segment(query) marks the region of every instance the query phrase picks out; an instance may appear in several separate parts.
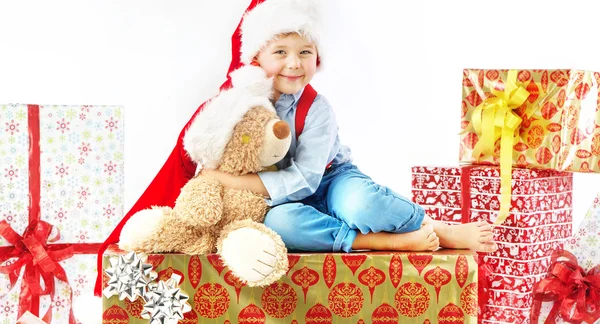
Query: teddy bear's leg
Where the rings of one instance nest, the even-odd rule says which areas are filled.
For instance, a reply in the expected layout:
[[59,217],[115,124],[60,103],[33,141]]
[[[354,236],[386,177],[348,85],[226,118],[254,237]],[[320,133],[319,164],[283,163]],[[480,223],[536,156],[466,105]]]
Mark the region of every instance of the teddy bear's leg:
[[223,188],[216,179],[201,177],[197,177],[188,181],[182,189],[175,203],[174,211],[180,217],[182,221],[189,226],[196,227],[206,227],[214,225],[221,219],[223,207]]
[[194,235],[195,237],[189,239],[187,244],[182,250],[183,253],[190,255],[203,255],[207,254],[212,253],[216,250],[216,239],[214,235],[210,231],[206,231],[202,230],[195,233]]
[[241,190],[225,188],[223,195],[223,211],[222,222],[228,224],[237,220],[241,220],[250,219],[260,223],[262,223],[268,210],[268,206],[264,198],[255,194],[248,190]]
[[280,236],[263,224],[255,222],[251,220],[244,220],[240,221],[236,221],[224,227],[217,243],[218,252],[224,262],[238,278],[245,282],[250,286],[266,286],[280,279],[288,271],[288,265],[287,250]]
[[153,208],[140,211],[133,215],[126,223],[121,232],[120,237],[119,248],[128,251],[132,251],[149,253],[154,252],[166,252],[170,250],[171,246],[174,242],[168,238],[164,232],[165,225],[172,216],[173,210],[168,207],[153,207]]

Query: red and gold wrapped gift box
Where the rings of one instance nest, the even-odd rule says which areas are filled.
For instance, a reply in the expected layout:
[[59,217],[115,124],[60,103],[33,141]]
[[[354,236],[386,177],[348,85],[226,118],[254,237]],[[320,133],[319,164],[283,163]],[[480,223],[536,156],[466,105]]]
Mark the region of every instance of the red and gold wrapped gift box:
[[486,128],[494,133],[494,124],[488,125],[484,120],[481,126],[484,131],[478,132],[474,124],[485,119],[480,112],[482,107],[498,107],[497,98],[509,99],[508,93],[504,98],[504,90],[515,92],[519,87],[526,91],[523,100],[508,100],[508,114],[514,114],[523,120],[515,131],[516,138],[512,145],[512,164],[516,167],[528,167],[566,171],[589,172],[600,172],[600,93],[599,89],[600,73],[580,70],[513,70],[516,80],[511,80],[510,70],[465,69],[463,73],[462,130],[459,162],[482,164],[500,164],[500,140],[491,139],[493,154],[476,154],[475,146],[483,139]]
[[[509,318],[519,318],[518,324],[526,321],[532,301],[531,294],[533,284],[541,279],[550,264],[550,255],[557,248],[562,247],[572,232],[572,174],[550,170],[517,169],[512,170],[512,191],[510,213],[502,224],[494,227],[494,238],[500,247],[496,252],[487,254],[484,259],[493,274],[489,277],[490,291],[483,316],[484,321],[512,322]],[[500,190],[500,169],[494,166],[469,166],[465,167],[412,167],[412,199],[425,209],[426,213],[433,219],[456,224],[483,220],[493,224],[498,214]]]
[[[217,255],[193,256],[178,254],[160,254],[148,256],[148,263],[152,264],[160,279],[165,279],[176,273],[183,276],[180,287],[188,296],[192,309],[180,323],[370,323],[376,324],[413,322],[418,323],[477,323],[477,286],[478,268],[475,260],[476,254],[469,251],[449,250],[431,253],[388,253],[384,252],[343,254],[289,254],[290,267],[287,275],[277,282],[265,288],[251,288],[239,283],[227,268],[223,266]],[[119,301],[117,295],[110,298],[103,297],[103,323],[148,323],[140,317],[143,305],[141,297],[134,302],[127,300]],[[110,258],[122,253],[113,249],[104,255],[104,268],[108,267]]]

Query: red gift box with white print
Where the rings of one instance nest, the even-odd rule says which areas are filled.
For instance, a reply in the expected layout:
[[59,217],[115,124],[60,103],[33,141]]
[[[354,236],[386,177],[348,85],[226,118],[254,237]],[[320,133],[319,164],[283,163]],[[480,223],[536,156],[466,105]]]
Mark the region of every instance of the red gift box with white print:
[[[532,301],[531,293],[534,282],[539,281],[550,265],[550,255],[557,248],[561,248],[572,233],[572,173],[549,170],[517,169],[512,170],[512,191],[510,213],[504,222],[494,227],[494,239],[499,247],[497,251],[485,255],[484,260],[492,274],[488,277],[489,289],[486,306],[482,318],[482,322],[527,322]],[[412,200],[424,208],[427,215],[434,219],[452,224],[480,221],[495,222],[499,210],[500,182],[500,171],[498,167],[491,166],[435,167],[416,166],[412,168]]]

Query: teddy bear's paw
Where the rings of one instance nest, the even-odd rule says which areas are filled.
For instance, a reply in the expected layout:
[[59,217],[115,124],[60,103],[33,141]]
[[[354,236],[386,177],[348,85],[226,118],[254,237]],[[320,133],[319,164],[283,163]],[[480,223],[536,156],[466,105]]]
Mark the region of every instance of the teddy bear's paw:
[[219,251],[224,262],[233,272],[237,277],[250,286],[266,286],[276,281],[286,273],[288,265],[287,252],[284,245],[279,236],[272,233],[255,228],[239,228],[229,233],[222,241]]
[[146,251],[151,244],[149,244],[153,237],[158,233],[162,221],[165,216],[171,209],[168,207],[156,207],[140,211],[130,217],[121,231],[119,242],[119,248],[127,251],[150,252],[152,251]]

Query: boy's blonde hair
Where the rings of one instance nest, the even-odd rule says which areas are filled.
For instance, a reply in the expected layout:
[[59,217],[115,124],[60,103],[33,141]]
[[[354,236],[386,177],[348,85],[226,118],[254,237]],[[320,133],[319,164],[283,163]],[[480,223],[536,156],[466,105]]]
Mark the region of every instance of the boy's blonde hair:
[[317,49],[319,62],[322,61],[322,29],[321,9],[318,0],[267,0],[257,5],[253,10],[245,14],[241,27],[241,61],[246,64],[250,64],[259,52],[266,46],[268,42],[282,38],[284,36],[295,33],[299,34],[315,45]]

